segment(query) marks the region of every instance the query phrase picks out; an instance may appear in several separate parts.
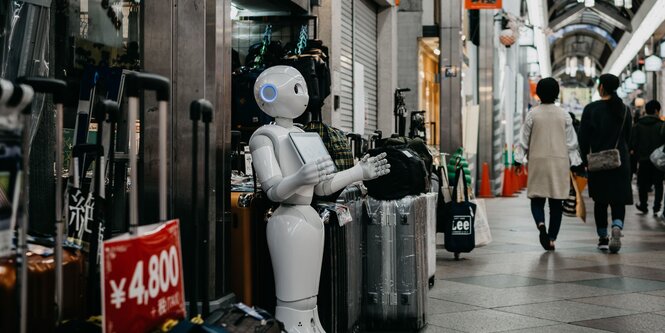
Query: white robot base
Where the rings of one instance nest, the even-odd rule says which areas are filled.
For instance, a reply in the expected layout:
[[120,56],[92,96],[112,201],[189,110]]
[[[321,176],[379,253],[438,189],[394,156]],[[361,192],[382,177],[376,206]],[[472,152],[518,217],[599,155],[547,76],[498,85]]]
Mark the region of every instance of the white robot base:
[[275,317],[284,323],[285,331],[289,333],[325,333],[320,323],[318,312],[318,307],[315,307],[311,310],[298,310],[281,306],[277,306],[276,309]]

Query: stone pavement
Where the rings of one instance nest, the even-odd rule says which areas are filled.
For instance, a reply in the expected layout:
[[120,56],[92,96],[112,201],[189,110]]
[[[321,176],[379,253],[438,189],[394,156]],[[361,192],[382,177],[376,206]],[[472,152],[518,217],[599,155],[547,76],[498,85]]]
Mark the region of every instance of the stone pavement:
[[587,224],[577,219],[564,217],[555,252],[545,252],[539,244],[537,229],[531,217],[528,199],[523,195],[518,198],[502,198],[485,200],[494,241],[489,245],[462,256],[463,260],[457,261],[440,246],[437,252],[437,280],[430,292],[428,326],[421,332],[430,333],[457,332],[629,332],[665,332],[665,223],[650,215],[638,216],[634,207],[628,207],[622,248],[619,254],[605,254],[596,249],[597,239],[591,201],[587,201]]

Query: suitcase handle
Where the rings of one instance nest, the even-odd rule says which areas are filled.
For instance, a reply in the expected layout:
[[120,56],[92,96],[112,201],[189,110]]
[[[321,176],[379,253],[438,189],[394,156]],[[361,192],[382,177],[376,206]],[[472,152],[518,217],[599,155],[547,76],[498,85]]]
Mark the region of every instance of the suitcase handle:
[[[194,316],[198,307],[197,304],[200,299],[202,306],[202,314],[205,318],[209,313],[209,304],[207,295],[208,277],[209,272],[208,265],[208,244],[209,226],[207,217],[203,219],[202,230],[198,228],[200,221],[199,217],[198,198],[198,147],[198,121],[202,119],[204,124],[204,213],[207,214],[209,210],[209,199],[210,183],[209,174],[210,124],[212,120],[213,107],[211,103],[204,99],[200,99],[191,102],[190,107],[190,118],[193,124],[192,145],[192,220],[195,237],[195,278],[191,280],[191,289],[194,295],[190,300],[190,316]],[[198,289],[199,281],[202,288]]]
[[63,211],[62,183],[63,165],[63,129],[64,103],[67,91],[67,85],[64,81],[56,79],[41,77],[22,77],[17,79],[17,82],[26,84],[32,87],[36,93],[40,93],[51,94],[56,107],[55,114],[55,140],[54,149],[56,153],[55,162],[56,171],[55,178],[55,225],[56,229],[55,242],[55,263],[56,267],[55,276],[55,316],[56,324],[60,322],[62,313],[63,297],[63,274],[62,270],[63,260],[63,248],[64,234]]
[[26,84],[32,87],[35,92],[41,93],[52,94],[54,104],[64,104],[66,98],[67,92],[67,85],[64,81],[57,79],[42,77],[21,77],[17,79],[17,83],[21,83]]
[[139,108],[139,95],[142,90],[151,90],[156,92],[159,105],[159,133],[158,137],[159,143],[158,153],[160,162],[159,167],[159,221],[164,223],[167,219],[167,193],[166,193],[167,181],[167,114],[170,86],[169,80],[164,77],[153,74],[135,72],[127,75],[125,79],[128,97],[128,112],[127,123],[129,135],[129,143],[130,177],[133,183],[130,189],[130,234],[135,234],[138,226],[138,194],[136,189],[137,175],[137,149],[135,125]]

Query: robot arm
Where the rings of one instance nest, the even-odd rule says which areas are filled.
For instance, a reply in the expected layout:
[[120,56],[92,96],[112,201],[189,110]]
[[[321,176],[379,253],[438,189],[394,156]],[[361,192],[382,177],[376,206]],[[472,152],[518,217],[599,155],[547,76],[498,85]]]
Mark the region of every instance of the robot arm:
[[250,141],[250,145],[252,152],[252,156],[258,180],[269,199],[274,202],[281,202],[291,197],[299,190],[301,186],[310,185],[314,185],[323,181],[327,181],[331,179],[334,165],[332,161],[329,157],[305,164],[295,173],[291,176],[283,177],[280,167],[276,159],[271,140],[265,136],[261,135],[255,137]]
[[334,193],[357,181],[370,180],[386,175],[390,172],[390,165],[385,157],[387,153],[383,153],[371,158],[369,155],[365,155],[358,164],[351,168],[337,173],[329,180],[318,183],[314,189],[316,194],[320,196],[326,196]]

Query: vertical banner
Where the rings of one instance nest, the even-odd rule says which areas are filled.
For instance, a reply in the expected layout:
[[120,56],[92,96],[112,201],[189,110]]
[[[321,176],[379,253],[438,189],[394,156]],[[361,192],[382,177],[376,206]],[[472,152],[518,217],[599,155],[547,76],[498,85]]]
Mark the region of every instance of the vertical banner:
[[465,9],[502,9],[502,0],[465,0]]

